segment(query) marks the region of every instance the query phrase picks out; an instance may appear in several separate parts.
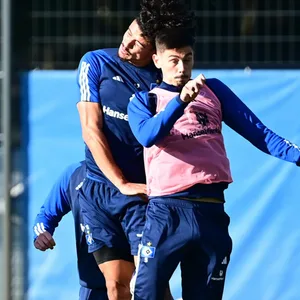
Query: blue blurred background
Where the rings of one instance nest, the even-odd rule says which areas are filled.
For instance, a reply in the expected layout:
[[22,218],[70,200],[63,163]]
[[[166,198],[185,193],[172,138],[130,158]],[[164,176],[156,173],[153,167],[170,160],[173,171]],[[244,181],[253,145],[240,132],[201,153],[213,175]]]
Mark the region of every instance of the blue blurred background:
[[[299,283],[300,273],[300,229],[299,222],[300,200],[299,195],[300,169],[294,165],[278,160],[259,151],[237,134],[224,125],[223,129],[227,151],[231,164],[234,181],[226,193],[226,209],[231,218],[230,232],[234,243],[234,248],[227,276],[224,299],[236,300],[271,299],[293,300],[300,299]],[[28,114],[24,119],[29,131],[27,148],[28,158],[28,233],[29,237],[28,254],[28,270],[29,274],[28,299],[34,300],[69,299],[77,299],[78,289],[73,223],[71,214],[64,218],[54,236],[57,246],[54,251],[39,252],[32,245],[32,223],[52,184],[67,165],[82,159],[84,151],[76,104],[77,98],[76,71],[31,71],[28,76]],[[300,121],[299,117],[300,71],[238,71],[200,70],[208,77],[216,77],[228,84],[260,118],[267,126],[280,135],[300,145]],[[177,300],[181,297],[180,284],[180,271],[173,275],[171,283],[172,291]],[[194,76],[200,71],[196,70]]]

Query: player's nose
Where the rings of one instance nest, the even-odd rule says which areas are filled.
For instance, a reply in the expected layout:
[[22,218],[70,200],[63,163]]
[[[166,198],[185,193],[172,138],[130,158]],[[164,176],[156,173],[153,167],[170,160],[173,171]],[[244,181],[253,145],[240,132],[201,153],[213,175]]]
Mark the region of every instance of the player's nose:
[[178,71],[178,72],[182,74],[182,72],[183,74],[185,70],[185,66],[184,63],[180,60],[177,65]]
[[135,44],[135,40],[130,38],[128,38],[124,40],[123,44],[127,51],[127,49],[129,49],[133,48],[134,44]]

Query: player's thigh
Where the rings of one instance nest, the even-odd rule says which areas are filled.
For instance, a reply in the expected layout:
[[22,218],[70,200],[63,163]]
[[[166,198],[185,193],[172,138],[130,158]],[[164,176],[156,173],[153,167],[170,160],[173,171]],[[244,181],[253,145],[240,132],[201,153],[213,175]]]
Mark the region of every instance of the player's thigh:
[[129,291],[130,281],[134,271],[134,267],[133,258],[128,249],[121,249],[115,248],[103,247],[93,253],[97,264],[100,270],[104,276],[106,282],[106,286],[109,291],[113,290],[117,288],[126,289]]
[[[222,299],[226,273],[227,268],[229,261],[232,248],[232,241],[229,235],[228,229],[229,223],[229,216],[225,213],[223,204],[207,203],[200,203],[194,210],[195,219],[197,223],[196,226],[199,230],[197,239],[195,240],[189,256],[182,262],[183,290],[184,299],[193,299],[193,293],[202,294],[198,299],[218,300]],[[197,273],[190,272],[191,268],[195,268]]]
[[124,260],[119,259],[121,260],[112,260],[102,263],[98,265],[105,278],[107,287],[109,287],[109,285],[113,285],[116,283],[120,284],[129,288],[131,279],[133,275],[135,268],[134,264],[135,263]]
[[181,249],[178,245],[176,237],[174,234],[174,228],[170,217],[171,209],[165,205],[158,205],[151,201],[148,207],[146,215],[146,221],[142,238],[142,242],[139,249],[138,258],[138,262],[132,286],[135,300],[141,299],[148,300],[158,300],[163,299],[170,279],[180,260],[181,256]]
[[203,248],[209,255],[216,257],[216,263],[221,260],[230,255],[232,250],[232,242],[231,238],[229,234],[229,227],[230,219],[224,210],[224,205],[221,203],[199,203],[195,204],[194,211],[194,218],[196,222],[196,226],[198,233],[198,246]]
[[138,252],[138,247],[141,241],[141,236],[144,228],[146,216],[147,204],[143,199],[138,196],[125,196],[127,200],[126,201],[126,206],[121,217],[121,223],[122,227],[130,245],[131,249],[131,254],[136,256]]
[[168,287],[169,281],[177,266],[180,260],[179,256],[171,255],[171,256],[166,253],[162,255],[159,251],[156,253],[156,257],[148,260],[145,256],[141,257],[136,267],[136,270],[131,282],[131,291],[134,296],[134,300],[164,300]]
[[128,242],[124,233],[118,217],[113,214],[115,212],[110,212],[110,207],[107,206],[110,201],[111,194],[107,187],[103,184],[86,178],[81,188],[79,195],[80,205],[84,220],[86,239],[89,246],[89,252],[93,252],[105,246],[109,247],[126,248],[130,250]]
[[214,259],[210,257],[201,248],[194,244],[192,244],[186,252],[184,257],[181,261],[180,265],[181,269],[182,285],[182,295],[183,299],[188,300],[200,299],[203,300],[209,300],[207,297],[207,284],[209,280],[209,274],[208,269],[211,264],[214,264]]
[[222,204],[207,203],[206,211],[201,211],[196,214],[196,218],[205,220],[202,223],[200,220],[201,230],[200,243],[203,249],[212,257],[214,257],[215,263],[211,263],[210,273],[212,273],[219,278],[226,274],[227,267],[229,262],[232,249],[232,240],[229,234],[229,227],[230,219],[224,210],[224,205]]

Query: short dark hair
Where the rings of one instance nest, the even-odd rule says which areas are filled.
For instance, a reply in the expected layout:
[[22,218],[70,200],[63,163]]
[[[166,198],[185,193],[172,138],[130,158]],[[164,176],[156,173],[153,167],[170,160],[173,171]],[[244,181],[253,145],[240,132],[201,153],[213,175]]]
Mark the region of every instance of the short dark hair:
[[180,27],[189,28],[194,31],[195,29],[195,16],[193,11],[189,11],[182,0],[142,0],[141,5],[141,9],[139,15],[136,20],[143,34],[150,42],[155,47],[155,39],[157,34],[163,30],[169,28],[178,28]]
[[181,48],[189,46],[193,48],[193,47],[195,43],[194,31],[192,29],[188,28],[168,28],[162,30],[156,35],[155,42],[156,49],[159,50]]

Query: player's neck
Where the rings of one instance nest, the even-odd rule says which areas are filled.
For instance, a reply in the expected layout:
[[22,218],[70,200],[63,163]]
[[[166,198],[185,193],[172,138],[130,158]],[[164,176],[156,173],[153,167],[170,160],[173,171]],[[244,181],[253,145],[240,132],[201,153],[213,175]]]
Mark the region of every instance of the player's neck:
[[150,59],[144,60],[129,60],[128,62],[136,67],[145,67],[149,65],[152,61],[151,57]]
[[167,85],[171,87],[171,86],[177,89],[182,89],[184,85],[183,83],[179,83],[176,81],[170,80],[163,78],[163,82]]
[[167,82],[163,80],[164,81],[160,84],[160,88],[162,88],[169,91],[176,92],[180,92],[182,90],[183,86],[181,85],[176,85],[170,84]]

